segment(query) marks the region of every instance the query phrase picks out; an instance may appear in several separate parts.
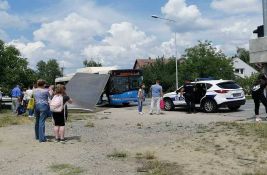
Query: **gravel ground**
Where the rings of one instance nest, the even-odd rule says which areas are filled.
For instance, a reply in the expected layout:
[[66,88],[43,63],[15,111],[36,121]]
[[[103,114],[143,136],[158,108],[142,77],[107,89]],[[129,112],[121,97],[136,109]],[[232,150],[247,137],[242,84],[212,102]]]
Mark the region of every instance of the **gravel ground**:
[[[233,145],[220,151],[215,149],[217,144],[222,144],[229,139],[229,135],[225,134],[226,131],[214,130],[211,132],[199,132],[200,129],[214,125],[217,122],[228,122],[238,120],[245,120],[254,112],[249,112],[243,109],[238,112],[232,113],[223,110],[218,113],[212,114],[199,113],[195,114],[187,114],[182,110],[178,110],[170,112],[165,112],[161,115],[148,115],[148,106],[145,106],[145,115],[138,115],[136,106],[121,108],[104,108],[98,109],[96,113],[71,113],[70,119],[73,121],[67,123],[67,130],[66,134],[67,140],[65,144],[53,142],[52,124],[49,120],[46,125],[46,132],[52,142],[40,143],[33,139],[33,124],[29,125],[19,125],[0,128],[0,170],[1,174],[10,175],[23,174],[27,175],[46,174],[65,174],[53,171],[50,167],[52,165],[67,164],[82,168],[81,174],[96,175],[136,175],[143,174],[137,172],[138,163],[135,158],[136,153],[153,152],[159,161],[176,163],[183,168],[180,174],[241,174],[247,172],[252,172],[258,168],[257,163],[245,165],[241,164],[236,157],[237,153],[235,152],[229,154],[233,147],[239,148],[239,145]],[[107,156],[115,150],[127,152],[127,157],[122,159],[111,158]],[[265,153],[260,156],[258,156],[256,162],[262,160],[266,155]],[[241,152],[250,151],[248,147],[243,146]],[[94,127],[86,127],[87,122],[93,123]],[[221,133],[220,137],[214,133]]]

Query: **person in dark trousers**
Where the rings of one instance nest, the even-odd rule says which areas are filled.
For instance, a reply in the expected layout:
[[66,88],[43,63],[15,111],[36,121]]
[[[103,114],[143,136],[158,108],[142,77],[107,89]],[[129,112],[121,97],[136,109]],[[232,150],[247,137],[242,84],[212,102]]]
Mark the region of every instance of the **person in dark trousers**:
[[266,112],[267,114],[267,100],[265,96],[264,95],[264,89],[266,88],[267,84],[267,78],[265,74],[260,74],[258,78],[255,82],[252,88],[251,94],[254,101],[255,107],[255,114],[256,120],[257,122],[261,121],[261,118],[259,116],[259,112],[260,102],[265,106]]
[[2,95],[3,97],[1,90],[0,93],[0,112],[2,108]]
[[185,101],[187,105],[187,113],[189,114],[193,112],[195,113],[196,112],[195,105],[195,97],[194,99],[195,93],[195,88],[193,84],[192,84],[190,80],[185,80],[185,83],[183,87],[183,96],[185,97]]

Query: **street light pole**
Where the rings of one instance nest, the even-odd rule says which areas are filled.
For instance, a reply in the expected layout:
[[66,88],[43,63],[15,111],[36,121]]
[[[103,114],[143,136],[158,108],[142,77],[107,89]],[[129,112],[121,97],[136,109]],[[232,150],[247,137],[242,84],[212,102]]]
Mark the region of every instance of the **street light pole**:
[[[176,67],[175,65],[176,69],[176,91],[179,87],[178,82],[178,58],[177,43],[177,37],[176,39],[177,32],[174,32],[175,36],[174,40],[175,38],[175,61]],[[156,15],[152,15],[151,17],[157,19],[165,20],[170,22],[174,22],[176,23],[177,21],[171,19],[165,18],[160,17]]]

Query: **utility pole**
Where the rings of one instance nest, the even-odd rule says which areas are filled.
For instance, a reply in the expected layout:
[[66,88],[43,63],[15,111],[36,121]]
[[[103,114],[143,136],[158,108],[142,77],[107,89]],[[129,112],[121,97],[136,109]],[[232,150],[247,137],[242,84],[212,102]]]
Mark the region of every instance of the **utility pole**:
[[263,8],[263,17],[264,31],[264,36],[267,36],[267,0],[263,0],[262,2]]

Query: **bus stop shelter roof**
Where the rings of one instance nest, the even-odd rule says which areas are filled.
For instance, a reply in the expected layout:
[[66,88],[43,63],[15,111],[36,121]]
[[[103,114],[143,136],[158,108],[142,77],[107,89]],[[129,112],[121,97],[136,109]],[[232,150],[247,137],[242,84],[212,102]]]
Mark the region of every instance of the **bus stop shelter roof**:
[[67,84],[66,87],[66,91],[68,95],[73,101],[74,105],[78,106],[82,108],[91,110],[92,111],[94,110],[95,106],[99,100],[100,97],[103,92],[108,81],[110,75],[108,74],[101,74],[81,73],[76,73],[72,78]]

